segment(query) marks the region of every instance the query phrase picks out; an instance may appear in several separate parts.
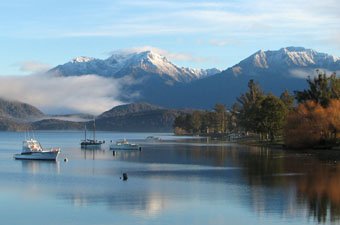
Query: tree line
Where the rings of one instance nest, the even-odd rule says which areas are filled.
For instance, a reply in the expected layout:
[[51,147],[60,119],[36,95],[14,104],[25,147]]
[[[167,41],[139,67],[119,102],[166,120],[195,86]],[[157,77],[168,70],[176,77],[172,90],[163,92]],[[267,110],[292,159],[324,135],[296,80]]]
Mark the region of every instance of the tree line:
[[265,94],[261,88],[253,79],[248,82],[248,91],[240,95],[234,105],[228,109],[222,104],[216,104],[212,111],[196,111],[176,117],[174,124],[175,134],[182,134],[207,135],[225,135],[245,133],[251,133],[256,134],[262,140],[274,141],[283,137],[285,145],[294,148],[302,148],[318,146],[331,146],[336,145],[339,140],[340,120],[340,80],[335,74],[327,75],[326,73],[318,71],[317,77],[307,79],[308,88],[301,91],[296,91],[291,95],[287,90],[278,97],[271,94]]

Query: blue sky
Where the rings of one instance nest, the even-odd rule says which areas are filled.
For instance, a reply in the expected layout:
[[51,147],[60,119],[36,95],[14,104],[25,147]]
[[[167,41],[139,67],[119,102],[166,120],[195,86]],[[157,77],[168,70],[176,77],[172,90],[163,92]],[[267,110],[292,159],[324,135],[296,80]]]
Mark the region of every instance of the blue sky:
[[301,46],[338,56],[340,52],[340,3],[336,0],[276,0],[230,1],[176,0],[170,1],[154,0],[119,0],[15,0],[0,2],[0,69],[0,75],[24,75],[64,63],[77,56],[88,56],[100,58],[107,58],[112,51],[133,48],[153,48],[161,52],[177,65],[199,68],[208,68],[215,67],[224,69],[235,64],[246,57],[260,49],[273,50],[288,46]]

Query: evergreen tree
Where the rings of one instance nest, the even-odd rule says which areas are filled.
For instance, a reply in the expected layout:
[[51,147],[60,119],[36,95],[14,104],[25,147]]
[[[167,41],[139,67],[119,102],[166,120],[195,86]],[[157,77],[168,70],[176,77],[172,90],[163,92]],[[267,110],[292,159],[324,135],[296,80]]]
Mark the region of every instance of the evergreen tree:
[[307,80],[309,88],[309,89],[301,91],[295,91],[295,95],[298,102],[302,103],[306,102],[310,100],[320,104],[324,107],[327,107],[331,99],[339,99],[340,97],[340,79],[337,77],[335,73],[330,76],[327,76],[326,73],[317,71],[319,72],[318,76],[317,76],[312,79],[309,77]]
[[264,98],[263,99],[260,104],[259,115],[259,125],[258,130],[262,132],[261,133],[269,135],[270,140],[272,141],[276,138],[274,137],[279,134],[282,130],[284,123],[285,118],[287,113],[287,109],[284,103],[278,98],[273,95],[270,94]]
[[238,115],[239,121],[241,126],[248,130],[256,132],[259,132],[258,128],[259,128],[259,116],[260,103],[264,96],[263,92],[258,84],[257,84],[252,80],[250,80],[248,84],[249,91],[241,95],[237,100],[240,104],[241,109]]
[[238,120],[237,118],[240,110],[240,108],[239,104],[235,103],[232,107],[230,113],[228,114],[227,125],[227,129],[231,132],[237,132],[239,127]]
[[191,123],[192,129],[194,134],[200,133],[201,129],[202,121],[202,113],[199,111],[194,111],[192,114],[191,119]]
[[222,104],[216,104],[214,108],[216,116],[216,131],[220,133],[224,133],[226,132],[227,120],[227,112],[226,107]]

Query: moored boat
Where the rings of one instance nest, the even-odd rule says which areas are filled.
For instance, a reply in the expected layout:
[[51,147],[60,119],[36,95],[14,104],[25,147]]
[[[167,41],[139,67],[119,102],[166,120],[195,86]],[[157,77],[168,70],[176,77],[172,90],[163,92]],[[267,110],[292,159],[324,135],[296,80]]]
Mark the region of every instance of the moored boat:
[[46,150],[43,149],[41,145],[37,140],[33,139],[28,139],[23,141],[23,143],[22,152],[18,154],[14,154],[14,158],[16,159],[27,160],[45,160],[56,161],[58,156],[60,152],[60,148],[53,148]]
[[145,141],[150,142],[157,142],[161,141],[161,138],[159,137],[153,136],[149,136],[147,137],[146,137]]
[[93,121],[93,139],[87,139],[86,135],[87,131],[86,126],[85,124],[84,136],[85,135],[84,141],[83,139],[80,144],[81,146],[81,148],[89,148],[98,149],[102,147],[100,146],[106,142],[104,141],[102,141],[96,140],[95,135],[95,118]]
[[110,145],[110,150],[141,150],[141,147],[137,144],[133,143],[130,143],[125,139],[121,140],[118,140],[117,142]]

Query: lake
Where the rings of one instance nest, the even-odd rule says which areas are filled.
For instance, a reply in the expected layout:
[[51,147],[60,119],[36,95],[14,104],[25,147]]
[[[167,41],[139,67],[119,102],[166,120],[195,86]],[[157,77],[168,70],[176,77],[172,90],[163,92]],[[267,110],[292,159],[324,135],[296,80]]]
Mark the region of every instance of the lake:
[[[36,131],[33,135],[46,147],[61,146],[62,152],[57,162],[26,161],[14,160],[12,155],[20,152],[25,133],[19,132],[0,132],[0,223],[13,225],[62,224],[93,224],[97,225],[116,224],[229,224],[236,225],[247,224],[251,225],[278,224],[340,224],[340,153],[300,152],[276,150],[233,144],[198,138],[176,137],[170,134],[130,133],[97,132],[96,137],[107,142],[100,150],[80,150],[80,142],[84,133],[75,131],[57,132]],[[141,145],[143,151],[119,152],[114,153],[108,149],[110,141],[125,138]],[[146,142],[145,138],[151,135],[162,137],[162,142]],[[128,174],[128,181],[121,180],[123,172]]]

